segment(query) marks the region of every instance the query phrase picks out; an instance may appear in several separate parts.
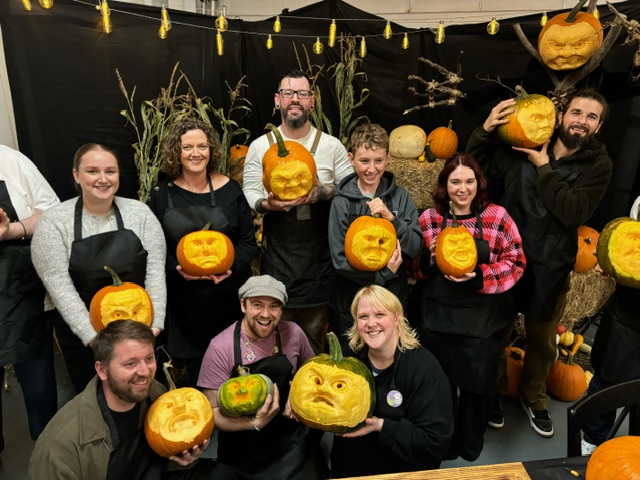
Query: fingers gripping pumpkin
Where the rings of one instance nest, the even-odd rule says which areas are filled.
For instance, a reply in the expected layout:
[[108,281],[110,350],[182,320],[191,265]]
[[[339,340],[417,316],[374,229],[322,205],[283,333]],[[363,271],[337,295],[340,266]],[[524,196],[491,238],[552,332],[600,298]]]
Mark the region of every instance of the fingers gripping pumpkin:
[[293,378],[289,398],[292,409],[301,422],[310,427],[339,434],[351,432],[360,428],[373,413],[375,406],[375,389],[373,377],[368,368],[359,360],[353,357],[343,358],[340,345],[336,333],[330,332],[327,336],[330,352],[317,355],[306,361]]
[[600,235],[597,246],[597,259],[604,273],[615,279],[618,284],[634,288],[640,288],[640,222],[628,217],[621,217],[611,221],[605,225]]
[[100,331],[110,322],[117,320],[130,319],[151,326],[153,318],[153,306],[151,300],[146,291],[140,286],[131,282],[122,282],[117,273],[107,266],[103,268],[111,273],[114,285],[103,287],[92,298],[89,310],[91,323],[96,332]]
[[283,139],[278,129],[272,124],[266,125],[274,134],[276,141],[265,153],[262,160],[263,170],[263,183],[267,192],[272,192],[277,200],[293,200],[306,196],[316,184],[316,166],[314,158],[304,146],[297,142]]
[[529,94],[520,86],[516,86],[517,95],[513,113],[505,117],[510,122],[498,126],[496,130],[498,137],[508,145],[525,148],[533,148],[541,145],[551,138],[554,130],[556,118],[556,112],[554,104],[548,97],[537,94]]
[[226,272],[232,267],[235,257],[235,250],[232,242],[226,235],[220,232],[212,230],[208,230],[210,224],[208,222],[203,230],[192,232],[182,237],[178,244],[176,252],[178,262],[184,272],[189,275],[196,276],[218,275]]
[[439,269],[444,275],[448,275],[454,277],[460,277],[467,273],[472,272],[476,267],[478,255],[474,238],[466,227],[458,224],[456,216],[450,201],[450,210],[453,218],[453,222],[452,226],[444,228],[438,236],[436,247],[436,263]]
[[359,271],[376,271],[385,267],[396,249],[397,237],[395,228],[391,222],[381,217],[364,215],[355,219],[351,224],[345,236],[344,247],[346,258],[350,265]]
[[224,415],[235,417],[255,414],[261,408],[269,394],[273,394],[273,383],[267,376],[260,374],[250,374],[242,367],[238,367],[242,369],[239,376],[231,378],[223,383],[217,391],[217,404]]

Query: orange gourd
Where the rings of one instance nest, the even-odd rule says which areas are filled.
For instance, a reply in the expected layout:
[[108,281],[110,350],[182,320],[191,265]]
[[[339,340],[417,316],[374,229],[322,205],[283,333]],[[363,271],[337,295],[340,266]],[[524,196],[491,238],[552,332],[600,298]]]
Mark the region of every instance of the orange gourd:
[[145,289],[132,282],[123,282],[115,271],[106,265],[104,269],[112,275],[113,284],[102,288],[94,295],[91,301],[89,311],[91,323],[96,332],[100,331],[109,323],[116,320],[130,319],[151,326],[153,318],[153,306],[150,298]]
[[435,129],[428,135],[426,143],[425,152],[427,159],[432,162],[439,158],[442,159],[448,159],[457,151],[458,143],[458,138],[456,133],[452,129],[452,121],[450,120],[447,127],[439,127]]
[[439,269],[444,275],[448,275],[454,277],[460,277],[467,273],[471,272],[475,269],[477,262],[477,249],[474,238],[467,228],[462,225],[458,225],[457,218],[450,201],[450,209],[453,220],[452,226],[444,228],[438,236],[436,247],[436,263]]
[[512,346],[507,346],[505,350],[507,362],[507,387],[508,389],[505,395],[513,398],[517,398],[521,395],[522,377],[522,373],[524,366],[524,361],[525,351],[520,348]]
[[585,392],[587,388],[587,384],[583,368],[580,365],[573,363],[573,353],[568,351],[567,359],[557,359],[549,370],[546,381],[546,386],[552,394],[560,400],[565,401],[574,401],[580,398]]
[[344,245],[345,255],[348,262],[353,268],[363,271],[376,271],[385,267],[389,261],[396,247],[397,237],[395,228],[391,222],[383,218],[373,216],[363,215],[355,219],[351,224],[345,235]]
[[272,192],[277,200],[293,200],[306,196],[316,184],[316,166],[314,158],[304,146],[297,142],[283,139],[278,129],[271,123],[266,126],[272,131],[277,141],[265,153],[262,160],[263,170],[263,183],[267,192]]
[[182,237],[178,244],[176,251],[177,259],[180,266],[185,273],[192,276],[199,276],[218,275],[227,272],[233,264],[235,257],[235,251],[232,241],[224,234],[214,230],[209,230],[209,222],[203,230],[192,232]]
[[586,480],[640,480],[640,436],[621,436],[609,440],[598,446],[591,456],[587,463],[586,476]]
[[510,122],[498,126],[496,132],[499,138],[508,145],[525,148],[534,148],[543,144],[552,136],[554,130],[556,118],[556,112],[554,104],[548,97],[538,94],[528,94],[519,84],[516,88],[517,95],[513,113],[505,117]]

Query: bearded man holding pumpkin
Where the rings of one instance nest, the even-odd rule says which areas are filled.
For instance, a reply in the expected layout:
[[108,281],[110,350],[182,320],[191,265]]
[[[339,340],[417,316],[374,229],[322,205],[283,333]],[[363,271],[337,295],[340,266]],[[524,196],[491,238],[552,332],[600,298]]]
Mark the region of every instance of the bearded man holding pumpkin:
[[[574,266],[577,248],[577,228],[587,222],[602,198],[612,174],[612,163],[603,144],[595,138],[607,115],[608,107],[605,98],[593,89],[574,92],[568,100],[565,108],[557,114],[558,131],[539,148],[511,147],[497,140],[496,131],[500,126],[508,124],[517,102],[513,99],[501,101],[491,111],[484,124],[473,132],[467,145],[467,152],[472,153],[486,171],[493,192],[500,192],[498,203],[506,208],[514,220],[522,236],[528,265],[523,277],[513,290],[516,297],[516,312],[525,314],[526,346],[522,385],[521,402],[535,432],[545,438],[553,436],[553,423],[547,408],[548,397],[546,393],[545,380],[556,355],[556,327],[563,309],[567,278]],[[498,401],[490,425],[501,429],[504,421]],[[506,392],[506,378],[501,376],[498,387]]]
[[284,140],[297,142],[307,149],[315,160],[317,176],[310,192],[301,196],[294,196],[294,200],[280,200],[285,185],[274,186],[272,178],[270,186],[280,194],[266,190],[263,181],[263,161],[269,162],[265,155],[277,139],[271,132],[258,138],[251,143],[245,160],[243,191],[250,206],[259,214],[263,214],[263,243],[260,266],[261,273],[270,275],[286,284],[289,301],[283,313],[284,319],[298,323],[306,333],[316,354],[323,349],[325,328],[328,322],[327,305],[333,274],[329,250],[327,227],[331,202],[335,195],[337,184],[352,171],[345,148],[338,139],[316,129],[309,121],[309,116],[314,107],[315,99],[309,77],[303,71],[295,70],[280,76],[274,96],[275,107],[280,113],[282,122],[278,129]]

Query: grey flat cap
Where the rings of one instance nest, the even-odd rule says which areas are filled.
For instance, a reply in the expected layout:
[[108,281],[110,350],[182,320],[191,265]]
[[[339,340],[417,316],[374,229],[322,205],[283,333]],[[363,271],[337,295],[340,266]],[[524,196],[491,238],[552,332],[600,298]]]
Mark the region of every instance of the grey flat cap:
[[274,298],[280,301],[283,305],[287,303],[288,297],[285,286],[283,283],[268,275],[263,275],[259,276],[252,276],[241,286],[238,292],[239,299],[245,299],[251,297],[255,297],[266,296]]

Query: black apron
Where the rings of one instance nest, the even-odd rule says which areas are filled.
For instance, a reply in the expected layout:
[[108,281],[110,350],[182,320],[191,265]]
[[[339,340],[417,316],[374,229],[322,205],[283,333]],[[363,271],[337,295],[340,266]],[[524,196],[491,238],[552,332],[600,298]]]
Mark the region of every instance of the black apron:
[[[260,263],[261,273],[270,275],[284,283],[289,297],[286,308],[312,307],[326,304],[333,276],[333,271],[328,242],[328,224],[331,202],[322,201],[316,203],[300,205],[286,212],[268,212],[263,218],[263,244]],[[322,132],[318,130],[310,153],[314,156]],[[267,134],[271,145],[273,139]]]
[[[0,241],[0,365],[6,365],[23,361],[33,357],[41,346],[44,329],[44,323],[42,319],[44,308],[45,289],[32,264],[30,250],[30,239]],[[0,179],[0,206],[12,222],[18,221],[18,217],[9,195],[5,182]]]
[[210,177],[208,177],[210,192],[210,204],[175,207],[172,197],[174,184],[169,182],[167,190],[167,200],[168,206],[163,219],[162,224],[167,244],[167,278],[169,323],[167,330],[169,349],[173,354],[187,358],[203,356],[211,339],[231,324],[241,313],[238,301],[234,302],[228,300],[237,297],[237,291],[245,279],[236,273],[217,285],[212,281],[186,281],[175,269],[177,264],[176,249],[181,238],[189,233],[203,229],[206,224],[210,222],[210,229],[221,232],[229,237],[235,245],[238,241],[233,237],[228,219],[222,208],[216,205],[215,194]]
[[234,331],[234,366],[230,377],[238,376],[238,367],[242,366],[252,374],[260,373],[267,376],[278,386],[280,397],[280,413],[259,431],[219,432],[218,451],[218,460],[235,468],[241,479],[268,480],[320,480],[328,477],[328,470],[319,447],[319,442],[323,432],[310,429],[301,423],[288,419],[282,415],[288,398],[293,367],[291,363],[283,352],[278,331],[276,326],[276,338],[280,353],[243,366],[242,362],[240,343],[241,321],[238,321]]
[[[452,384],[475,393],[484,393],[494,389],[503,334],[512,312],[509,293],[495,294],[481,294],[462,283],[450,282],[438,269],[430,280],[417,282],[415,295],[419,295],[419,312],[418,319],[421,344],[435,356]],[[490,260],[489,244],[483,237],[481,216],[476,212],[478,238],[474,238],[478,253],[478,264],[487,264]],[[441,232],[446,226],[448,215],[443,218]]]
[[[551,215],[543,204],[537,189],[538,174],[535,166],[528,162],[523,162],[518,173],[507,188],[500,204],[505,207],[517,225],[522,238],[527,264],[524,275],[513,289],[519,311],[530,319],[545,321],[551,320],[558,298],[575,263],[577,248],[577,229],[564,227]],[[572,185],[579,175],[578,167],[574,164],[567,165],[556,161],[550,154],[550,164],[562,177],[567,184]]]

